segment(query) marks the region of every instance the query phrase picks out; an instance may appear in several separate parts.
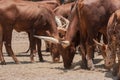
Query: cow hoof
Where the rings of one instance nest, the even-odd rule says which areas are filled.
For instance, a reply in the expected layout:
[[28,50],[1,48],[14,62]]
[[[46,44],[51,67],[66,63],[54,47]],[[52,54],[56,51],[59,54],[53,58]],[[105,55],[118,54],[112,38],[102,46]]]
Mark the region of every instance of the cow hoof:
[[18,64],[22,64],[18,61],[14,63]]
[[31,63],[35,63],[35,61],[33,60],[31,60]]
[[117,76],[117,72],[114,72],[113,70],[112,74],[113,76]]
[[80,65],[82,69],[88,69],[87,63],[86,59],[83,59]]
[[85,63],[81,64],[81,68],[84,69],[88,69],[87,64],[83,64]]
[[89,70],[94,71],[95,69],[95,67],[93,65],[92,67],[88,67]]
[[34,61],[30,63],[34,64],[37,62]]
[[46,48],[46,52],[50,52],[50,49],[48,48]]
[[117,76],[117,80],[120,80],[120,76]]
[[88,63],[88,68],[91,70],[95,70],[94,64],[93,64],[92,60],[89,60]]
[[42,59],[38,60],[41,62],[45,62],[46,61]]
[[117,64],[113,66],[112,70],[112,74],[113,76],[117,76],[117,75],[119,71],[119,65]]
[[90,70],[93,71],[95,70],[95,67],[91,67]]
[[6,64],[5,60],[4,62],[1,62],[1,65],[6,65]]

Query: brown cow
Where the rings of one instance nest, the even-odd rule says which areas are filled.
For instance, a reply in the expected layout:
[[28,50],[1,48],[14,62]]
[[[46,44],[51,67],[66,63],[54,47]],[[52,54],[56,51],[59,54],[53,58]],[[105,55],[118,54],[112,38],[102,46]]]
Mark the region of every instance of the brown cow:
[[[53,48],[54,46],[58,48],[57,49],[53,49],[54,51],[54,55],[56,51],[57,55],[59,52],[61,54],[63,58],[64,66],[66,68],[70,68],[72,62],[72,58],[73,59],[76,52],[75,49],[75,47],[79,45],[79,36],[80,38],[79,33],[75,34],[77,35],[72,39],[72,42],[70,46],[66,48],[64,48],[60,45],[59,44],[55,44],[54,43]],[[68,13],[69,11],[70,13],[71,12],[71,8],[68,8],[67,9],[68,12],[67,13],[65,13],[67,12],[63,10],[63,14],[65,14],[67,14],[67,15],[68,17]],[[58,9],[58,13],[59,12],[59,9],[63,9],[63,6],[69,6],[70,7],[70,3],[69,5],[67,4],[62,6],[61,4],[61,7],[56,8]],[[78,25],[75,23],[75,21],[70,24],[74,24],[74,23],[77,25],[73,25],[76,26]],[[57,13],[57,15],[61,15],[61,14]],[[74,18],[69,19],[71,20]],[[62,15],[62,17],[63,16],[65,15]],[[56,10],[56,9],[55,8],[55,10]],[[71,16],[71,15],[70,14],[70,16]],[[69,28],[68,27],[68,29],[69,29]],[[65,36],[65,35],[64,34],[64,36]],[[63,51],[64,51],[64,52],[63,53]]]
[[[114,71],[113,71],[115,76],[116,75],[117,75],[119,80],[120,78],[120,10],[118,10],[114,12],[110,18],[108,24],[107,29],[108,41],[108,45],[107,50],[106,48],[107,54],[105,60],[105,64],[107,68],[112,68],[113,66]],[[116,64],[116,54],[118,58],[118,64]]]
[[[4,35],[3,40],[5,41],[6,49],[7,47],[7,52],[9,52],[16,63],[20,63],[19,62],[13,52],[11,46],[11,40],[12,32],[13,28],[19,32],[21,31],[25,31],[29,33],[30,33],[31,51],[31,55],[30,53],[31,59],[31,61],[34,62],[33,56],[34,58],[33,51],[33,43],[32,45],[33,38],[33,34],[38,34],[36,33],[42,30],[44,33],[47,29],[51,34],[51,36],[53,36],[57,37],[58,33],[57,34],[57,29],[56,24],[54,20],[54,15],[52,11],[44,7],[33,5],[32,6],[27,3],[23,3],[23,4],[21,3],[19,4],[13,1],[1,1],[0,4],[1,4],[0,7],[0,23],[2,27],[1,27],[3,30],[3,37]],[[5,64],[5,62],[3,58],[1,60],[2,64]],[[42,59],[42,55],[40,53],[40,61],[44,60]],[[1,51],[0,56],[2,56],[3,55]],[[45,26],[45,25],[49,25],[50,26]],[[2,42],[1,45],[2,47]]]
[[[54,13],[55,13],[55,15],[58,15],[55,18],[58,18],[63,21],[64,23],[66,23],[66,20],[64,17],[68,18],[71,9],[72,3],[61,5],[54,9]],[[50,49],[50,53],[51,53],[54,62],[59,62],[60,59],[60,52],[57,44],[52,44],[52,43],[49,44],[48,42],[48,48],[47,49]],[[66,30],[59,29],[59,27],[58,27],[59,38],[62,39],[65,35]],[[61,12],[62,12],[62,15]],[[58,25],[59,26],[59,25]],[[67,25],[66,26],[67,26]]]
[[[55,8],[54,11],[55,14],[57,17],[61,19],[64,20],[65,23],[66,23],[65,18],[68,18],[69,15],[70,15],[71,8],[74,3],[63,4],[63,5],[61,5]],[[57,44],[53,44],[53,43],[52,44],[49,44],[49,48],[54,62],[58,62],[60,60],[60,53],[61,52]],[[61,29],[59,29],[59,27],[58,27],[58,34],[59,34],[59,38],[62,39],[65,37],[66,29],[64,28],[64,30]],[[67,27],[67,25],[65,27]],[[58,25],[59,26],[59,25]]]
[[[45,7],[52,10],[53,9],[55,8],[60,4],[56,2],[58,1],[50,0],[52,1],[40,1],[34,2],[28,1],[24,1],[20,0],[22,1],[16,1],[20,3],[18,3],[19,5],[25,3],[30,3],[27,5],[32,5],[30,6],[35,5],[36,5],[40,6]],[[36,54],[36,49],[38,49],[36,47],[37,41],[38,40],[34,39],[33,44],[34,44],[33,49],[33,53]],[[53,58],[53,62],[55,62],[58,58],[58,56],[55,56],[56,54],[55,55],[53,54],[54,57],[51,58]],[[38,48],[39,50],[39,54],[41,54],[41,50],[40,52],[41,49],[41,46],[39,46],[40,48]],[[29,49],[25,52],[28,52],[30,50],[30,46]],[[46,50],[50,49],[48,48],[50,47],[46,47]],[[30,35],[27,31],[29,38],[30,36]],[[44,36],[46,34],[47,35],[49,34],[45,33],[44,32]],[[39,44],[41,45],[41,41],[39,41],[40,43]],[[41,55],[38,56],[41,57]],[[40,34],[41,34],[41,33],[40,32]],[[30,41],[30,38],[29,39]],[[10,55],[10,54],[9,53],[9,55]]]
[[[93,45],[94,45],[93,39],[97,37],[96,33],[97,34],[99,31],[103,31],[101,29],[105,27],[103,26],[107,26],[107,22],[111,13],[115,11],[116,9],[120,8],[120,5],[116,4],[115,5],[113,1],[109,1],[109,2],[106,0],[101,1],[97,0],[90,1],[84,0],[83,3],[83,7],[81,3],[77,5],[79,6],[77,10],[78,10],[78,16],[77,14],[76,19],[77,19],[77,15],[79,19],[80,20],[80,24],[79,28],[80,32],[80,42],[82,43],[79,43],[83,45],[81,45],[82,47],[80,48],[84,50],[83,53],[85,55],[84,58],[84,62],[86,62],[87,59],[87,63],[85,63],[85,64],[89,65],[86,67],[92,68],[90,69],[94,69],[94,66],[92,60],[92,56],[91,56],[93,53],[93,47],[94,49]],[[66,36],[66,40],[71,41],[72,37],[73,37],[75,32],[73,31],[73,27],[75,31],[76,29],[76,28],[72,26],[70,27],[72,28],[68,30],[68,34]],[[105,35],[106,35],[105,32],[101,32]],[[117,0],[118,2],[119,4],[119,0]],[[90,7],[90,11],[89,9]]]
[[[56,8],[58,5],[59,7],[59,3],[56,1],[52,0],[48,1],[45,0],[41,1],[41,0],[36,2],[26,1],[27,4],[28,2],[30,6],[31,3],[31,5],[35,4],[36,5],[45,7],[52,10]],[[34,51],[36,54],[36,41],[34,41]],[[28,52],[30,48],[25,52],[26,54]],[[26,2],[24,1],[22,2],[24,3]],[[48,48],[47,46],[46,51]],[[29,37],[29,32],[28,35]],[[23,1],[19,1],[21,2]],[[19,2],[18,4],[20,4]]]

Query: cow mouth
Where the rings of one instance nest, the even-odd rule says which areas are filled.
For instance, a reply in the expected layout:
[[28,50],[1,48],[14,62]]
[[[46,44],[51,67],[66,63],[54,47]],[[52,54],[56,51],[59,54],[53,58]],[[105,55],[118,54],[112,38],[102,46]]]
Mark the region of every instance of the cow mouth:
[[61,44],[64,48],[69,46],[70,44],[70,42],[68,41],[61,41],[55,38],[51,37],[43,36],[39,36],[35,35],[33,36],[39,39],[40,39],[51,42],[52,43],[54,43]]
[[54,58],[53,61],[55,63],[59,63],[60,62],[60,58]]

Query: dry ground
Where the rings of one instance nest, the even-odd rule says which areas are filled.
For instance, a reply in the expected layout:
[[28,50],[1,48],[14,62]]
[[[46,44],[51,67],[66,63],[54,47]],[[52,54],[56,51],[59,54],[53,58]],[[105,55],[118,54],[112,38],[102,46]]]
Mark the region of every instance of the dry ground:
[[[108,72],[104,69],[103,62],[101,55],[100,56],[96,56],[95,60],[95,64],[96,70],[94,71],[90,71],[81,69],[80,65],[81,57],[79,54],[76,55],[73,61],[73,64],[72,69],[69,70],[65,70],[63,66],[62,60],[61,58],[61,63],[52,63],[51,57],[49,53],[44,52],[45,46],[42,47],[43,53],[42,52],[45,62],[38,62],[38,58],[37,56],[35,57],[36,63],[30,63],[29,53],[21,53],[28,49],[28,41],[27,34],[25,33],[18,33],[14,31],[13,34],[13,39],[12,43],[13,49],[15,53],[16,54],[18,59],[20,60],[21,64],[15,64],[12,59],[11,57],[8,57],[5,51],[5,49],[3,49],[6,62],[7,62],[7,65],[0,65],[0,80],[116,80],[116,77],[113,77],[111,73],[112,72]],[[43,44],[44,46],[44,43]]]

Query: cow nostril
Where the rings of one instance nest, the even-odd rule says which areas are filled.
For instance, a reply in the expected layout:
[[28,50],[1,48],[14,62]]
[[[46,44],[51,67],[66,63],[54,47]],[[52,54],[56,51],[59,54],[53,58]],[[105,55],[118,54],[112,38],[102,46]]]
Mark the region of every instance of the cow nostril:
[[108,62],[108,64],[111,64],[111,62]]

